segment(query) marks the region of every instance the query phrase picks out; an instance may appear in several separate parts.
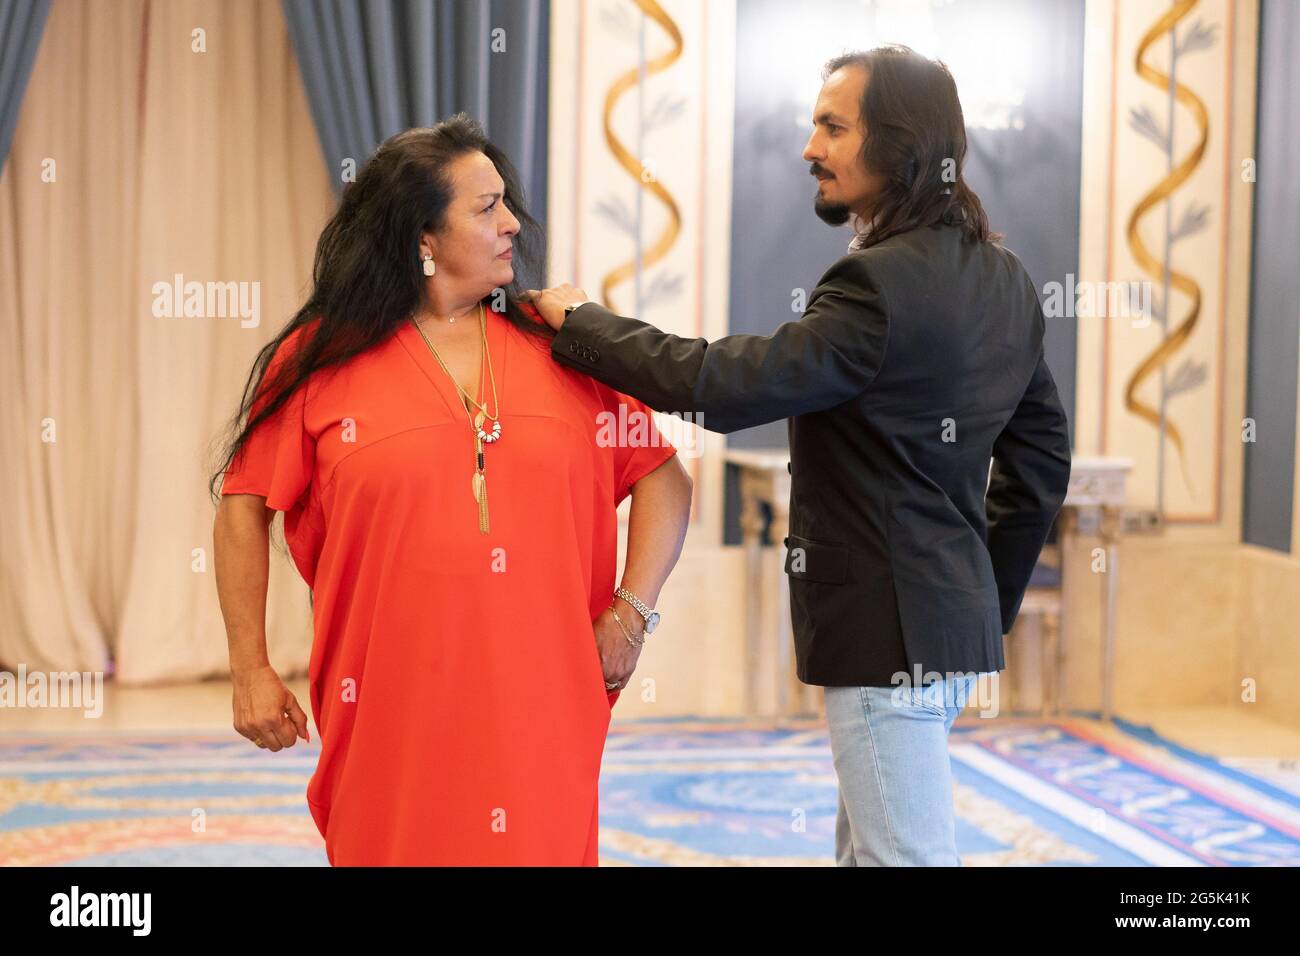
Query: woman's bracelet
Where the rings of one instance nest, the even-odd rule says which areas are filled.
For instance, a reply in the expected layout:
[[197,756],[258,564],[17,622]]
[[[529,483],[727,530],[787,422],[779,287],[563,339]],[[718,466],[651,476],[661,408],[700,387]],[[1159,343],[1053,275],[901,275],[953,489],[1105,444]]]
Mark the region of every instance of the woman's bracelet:
[[635,639],[626,626],[619,615],[612,602],[609,608],[629,643],[633,646],[640,647],[646,642],[643,636],[639,639]]

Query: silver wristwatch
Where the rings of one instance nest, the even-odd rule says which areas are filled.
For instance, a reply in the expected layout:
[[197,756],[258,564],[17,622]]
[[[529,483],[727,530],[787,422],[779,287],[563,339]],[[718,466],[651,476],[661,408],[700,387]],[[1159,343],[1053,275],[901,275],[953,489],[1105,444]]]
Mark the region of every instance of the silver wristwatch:
[[621,598],[634,608],[643,618],[645,622],[645,634],[653,633],[660,620],[660,614],[649,607],[626,588],[618,587],[614,592],[617,597]]

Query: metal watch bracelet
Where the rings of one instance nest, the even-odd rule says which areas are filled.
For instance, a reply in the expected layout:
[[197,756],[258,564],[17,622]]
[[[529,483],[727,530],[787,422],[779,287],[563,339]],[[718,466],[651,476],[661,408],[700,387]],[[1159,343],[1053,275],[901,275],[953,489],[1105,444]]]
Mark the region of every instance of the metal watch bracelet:
[[615,595],[621,598],[636,610],[646,624],[646,633],[652,633],[658,622],[659,614],[650,608],[635,595],[625,588],[620,586],[615,589]]

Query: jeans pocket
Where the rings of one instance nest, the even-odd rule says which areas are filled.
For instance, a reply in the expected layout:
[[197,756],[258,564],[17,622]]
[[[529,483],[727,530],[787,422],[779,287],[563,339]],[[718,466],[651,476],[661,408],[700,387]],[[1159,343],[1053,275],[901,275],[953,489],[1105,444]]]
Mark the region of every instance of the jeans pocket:
[[933,683],[928,687],[915,687],[908,683],[901,683],[888,688],[865,688],[864,692],[885,703],[892,709],[900,712],[923,713],[945,719],[947,716],[942,695]]
[[943,694],[942,683],[925,687],[909,688],[906,698],[911,707],[922,710],[942,718],[947,718],[946,704]]

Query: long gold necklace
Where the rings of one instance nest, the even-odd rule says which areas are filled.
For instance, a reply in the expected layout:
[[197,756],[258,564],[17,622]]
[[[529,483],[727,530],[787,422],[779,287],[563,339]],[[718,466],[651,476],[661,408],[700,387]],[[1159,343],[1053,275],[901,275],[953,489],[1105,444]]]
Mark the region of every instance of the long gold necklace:
[[[483,391],[482,364],[486,363],[492,387],[493,404],[497,414],[490,413],[486,406],[476,401],[464,390],[443,361],[432,343],[412,315],[411,319],[437,361],[464,400],[475,406],[479,410],[471,416],[468,405],[464,405],[475,435],[475,469],[472,479],[472,492],[478,507],[480,533],[488,534],[489,526],[485,467],[484,445],[494,443],[501,438],[500,407],[486,331],[486,324],[483,308],[480,302],[479,314],[483,357],[481,357],[479,391]],[[492,423],[490,431],[485,431],[483,426],[489,419]]]

